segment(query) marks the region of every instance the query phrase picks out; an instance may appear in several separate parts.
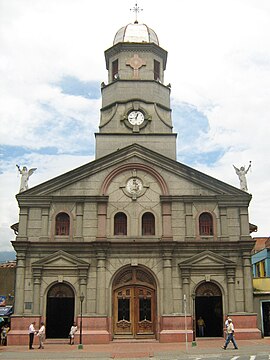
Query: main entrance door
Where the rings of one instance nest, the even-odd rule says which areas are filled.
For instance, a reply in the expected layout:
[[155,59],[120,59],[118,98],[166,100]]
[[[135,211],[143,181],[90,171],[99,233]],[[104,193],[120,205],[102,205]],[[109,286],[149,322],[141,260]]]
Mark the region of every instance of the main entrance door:
[[62,283],[53,286],[49,291],[47,297],[46,322],[46,338],[68,338],[69,331],[71,326],[74,321],[74,294],[72,288],[66,284]]
[[114,284],[113,299],[114,334],[114,337],[141,338],[155,338],[156,310],[156,291],[154,278],[147,271],[137,268],[131,268],[121,273],[115,280]]

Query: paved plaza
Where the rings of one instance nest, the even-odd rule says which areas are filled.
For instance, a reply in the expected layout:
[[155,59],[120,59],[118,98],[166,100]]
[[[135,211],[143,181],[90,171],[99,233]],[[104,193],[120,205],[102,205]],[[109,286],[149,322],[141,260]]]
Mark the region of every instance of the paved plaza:
[[208,359],[257,359],[270,359],[270,338],[255,340],[238,340],[239,350],[234,350],[231,343],[225,352],[221,347],[225,341],[221,338],[210,339],[200,339],[196,341],[196,347],[189,343],[187,347],[185,343],[161,343],[153,341],[137,342],[134,341],[130,342],[112,342],[109,344],[85,345],[80,350],[77,345],[72,346],[68,344],[68,341],[56,344],[48,343],[45,344],[45,349],[39,350],[36,343],[34,350],[28,350],[28,346],[14,346],[0,347],[0,360],[32,360],[41,359],[45,360],[70,359],[96,359],[100,360],[117,359],[134,359],[170,360],[187,359],[191,360]]

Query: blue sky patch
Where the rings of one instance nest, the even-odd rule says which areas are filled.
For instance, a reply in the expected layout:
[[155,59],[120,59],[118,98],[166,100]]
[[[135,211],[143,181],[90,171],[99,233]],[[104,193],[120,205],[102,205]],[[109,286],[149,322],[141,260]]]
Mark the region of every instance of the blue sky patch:
[[178,141],[180,145],[180,149],[178,152],[178,160],[191,166],[198,163],[212,165],[216,163],[224,154],[225,152],[224,148],[209,150],[211,151],[202,151],[200,138],[208,134],[209,128],[209,124],[207,116],[198,110],[194,105],[183,102],[173,105],[173,113],[174,131],[178,133]]
[[61,79],[61,80],[57,85],[61,87],[63,93],[66,94],[76,96],[81,96],[90,99],[99,99],[101,95],[100,88],[100,82],[93,81],[87,82],[80,81],[78,78],[70,76],[66,76]]

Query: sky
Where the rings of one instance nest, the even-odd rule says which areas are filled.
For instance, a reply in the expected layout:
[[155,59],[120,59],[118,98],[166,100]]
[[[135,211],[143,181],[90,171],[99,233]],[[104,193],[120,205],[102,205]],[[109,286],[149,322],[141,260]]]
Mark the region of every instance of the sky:
[[[107,1],[75,0],[0,0],[0,215],[0,252],[12,250],[11,242],[15,238],[10,226],[18,221],[19,210],[15,195],[19,192],[20,178],[15,164],[37,169],[29,180],[29,188],[94,160],[95,144],[94,134],[98,129],[101,104],[100,89],[101,82],[107,82],[107,71],[105,66],[104,51],[112,46],[115,33],[123,26],[135,20],[134,7],[136,1],[122,0]],[[270,183],[268,178],[270,165],[269,147],[270,127],[270,0],[170,0],[166,2],[158,0],[143,0],[137,3],[142,10],[138,15],[139,22],[146,24],[157,33],[161,47],[168,51],[167,68],[165,72],[165,84],[171,83],[171,102],[174,131],[178,133],[177,142],[177,160],[187,165],[234,186],[239,188],[239,180],[233,167],[248,166],[250,160],[253,164],[247,175],[248,191],[252,196],[249,211],[249,221],[258,226],[258,232],[251,235],[258,237],[269,237],[269,225]]]

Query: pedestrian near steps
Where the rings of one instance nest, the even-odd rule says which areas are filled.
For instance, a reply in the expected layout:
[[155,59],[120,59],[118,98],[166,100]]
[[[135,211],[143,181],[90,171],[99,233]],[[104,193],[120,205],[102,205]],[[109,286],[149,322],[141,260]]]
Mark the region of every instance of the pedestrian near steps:
[[35,326],[36,323],[34,322],[32,322],[29,327],[29,349],[35,349],[33,348],[34,334],[36,333]]
[[228,319],[227,333],[227,337],[224,346],[222,347],[225,351],[231,340],[234,346],[234,349],[238,349],[238,347],[234,337],[234,326],[231,319]]
[[44,322],[41,322],[41,326],[38,332],[37,331],[37,335],[39,338],[39,349],[44,349],[45,333],[45,326]]

